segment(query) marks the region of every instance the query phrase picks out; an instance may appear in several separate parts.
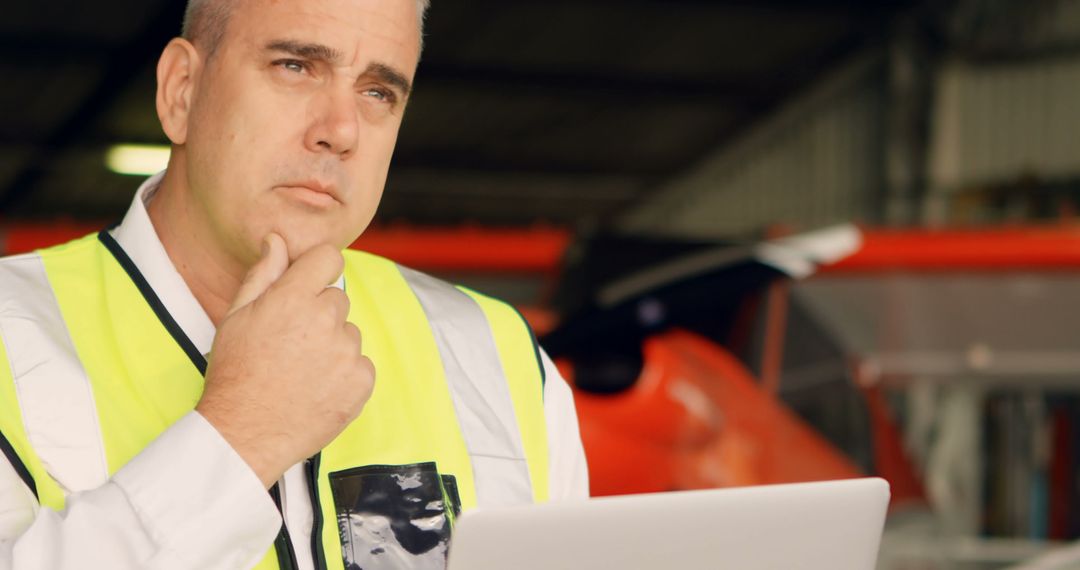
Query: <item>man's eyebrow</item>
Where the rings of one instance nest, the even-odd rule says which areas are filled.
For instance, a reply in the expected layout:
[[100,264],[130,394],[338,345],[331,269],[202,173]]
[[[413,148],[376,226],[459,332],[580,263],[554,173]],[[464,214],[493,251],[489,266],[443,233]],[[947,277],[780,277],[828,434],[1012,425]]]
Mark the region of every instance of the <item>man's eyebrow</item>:
[[365,74],[373,76],[379,80],[398,88],[402,92],[404,96],[408,96],[411,92],[412,86],[407,76],[396,69],[388,65],[376,62],[370,64],[365,71]]
[[[283,39],[268,42],[264,49],[268,51],[278,51],[283,52],[306,59],[336,64],[343,59],[343,54],[339,51],[323,44],[302,42]],[[411,93],[412,85],[407,76],[390,65],[376,62],[369,64],[364,73],[372,76],[399,89],[406,97]]]
[[310,60],[319,61],[324,61],[332,64],[340,61],[343,57],[341,52],[324,44],[302,42],[291,40],[275,40],[266,44],[264,49],[268,51],[277,51],[284,52],[299,57]]

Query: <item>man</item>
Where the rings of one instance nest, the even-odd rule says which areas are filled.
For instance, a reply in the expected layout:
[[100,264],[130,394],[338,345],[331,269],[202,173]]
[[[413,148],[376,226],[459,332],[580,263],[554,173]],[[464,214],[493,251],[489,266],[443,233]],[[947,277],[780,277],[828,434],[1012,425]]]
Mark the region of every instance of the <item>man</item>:
[[418,62],[425,0],[190,0],[184,34],[165,47],[158,64],[157,112],[174,149],[167,170],[143,184],[119,227],[59,247],[0,261],[0,447],[8,461],[0,461],[0,568],[441,568],[452,521],[461,509],[586,496],[587,476],[570,393],[517,314],[506,305],[366,254],[341,251],[367,227],[378,203]]

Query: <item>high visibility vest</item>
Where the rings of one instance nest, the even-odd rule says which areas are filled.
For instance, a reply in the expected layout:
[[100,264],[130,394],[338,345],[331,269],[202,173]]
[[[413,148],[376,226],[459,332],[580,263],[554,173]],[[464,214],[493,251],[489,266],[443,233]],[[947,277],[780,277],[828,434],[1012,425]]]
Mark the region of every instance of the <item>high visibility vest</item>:
[[[348,319],[364,333],[364,352],[374,363],[378,377],[373,394],[360,416],[305,466],[315,515],[312,542],[317,569],[343,570],[358,537],[348,534],[349,522],[381,507],[363,504],[366,491],[408,477],[437,500],[424,506],[444,510],[448,524],[460,509],[547,501],[548,491],[548,450],[543,408],[543,369],[533,335],[518,313],[507,305],[366,253],[346,251],[344,280],[351,307]],[[0,261],[0,446],[44,507],[61,511],[68,494],[98,487],[198,403],[202,390],[206,363],[122,250],[106,231],[56,247]],[[290,568],[290,550],[285,530],[257,568]]]

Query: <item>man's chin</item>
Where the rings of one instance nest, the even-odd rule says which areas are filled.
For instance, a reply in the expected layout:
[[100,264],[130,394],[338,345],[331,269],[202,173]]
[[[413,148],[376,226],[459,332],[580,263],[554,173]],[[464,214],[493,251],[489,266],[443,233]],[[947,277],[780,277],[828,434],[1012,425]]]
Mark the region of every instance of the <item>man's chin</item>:
[[331,236],[301,228],[291,227],[287,228],[277,228],[270,230],[281,235],[286,243],[290,264],[310,250],[320,245],[329,244],[340,250],[348,246],[351,242],[342,244]]

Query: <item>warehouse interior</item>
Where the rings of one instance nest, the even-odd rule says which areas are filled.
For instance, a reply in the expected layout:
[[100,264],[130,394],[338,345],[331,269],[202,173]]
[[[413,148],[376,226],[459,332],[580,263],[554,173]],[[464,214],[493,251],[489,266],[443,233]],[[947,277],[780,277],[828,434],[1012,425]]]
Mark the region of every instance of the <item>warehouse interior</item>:
[[[1080,568],[1080,301],[1080,105],[1080,0],[547,0],[435,2],[427,17],[424,52],[378,215],[357,245],[515,303],[574,383],[591,468],[594,494],[618,494],[819,479],[831,474],[885,475],[894,493],[877,568],[952,570]],[[142,179],[163,167],[153,157],[167,143],[154,109],[155,65],[161,48],[178,33],[185,3],[176,0],[61,1],[10,5],[0,31],[0,254],[16,254],[102,229],[122,217]],[[639,397],[683,405],[670,415],[639,409],[650,430],[621,425],[644,367],[700,348],[695,338],[734,357],[742,374],[695,380],[692,396],[655,391]],[[784,436],[754,427],[738,434],[778,459],[764,467],[750,454],[732,459],[714,477],[693,473],[731,433],[739,414],[758,414],[829,448],[817,454],[784,448]],[[672,460],[669,470],[618,480],[626,448]],[[699,443],[680,440],[702,401],[710,406]],[[785,248],[806,254],[805,267],[790,269],[769,255]],[[749,401],[710,391],[709,383],[742,382]],[[151,163],[125,168],[116,158],[126,148]],[[672,441],[649,441],[655,430],[671,429]]]

